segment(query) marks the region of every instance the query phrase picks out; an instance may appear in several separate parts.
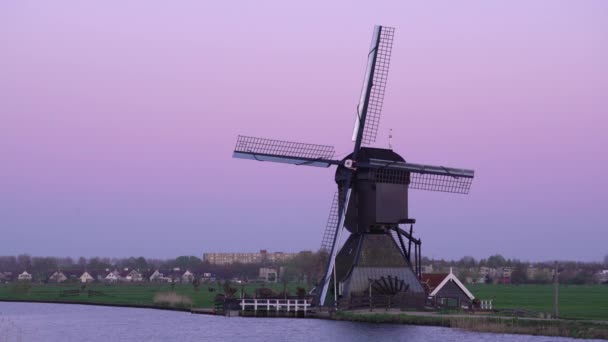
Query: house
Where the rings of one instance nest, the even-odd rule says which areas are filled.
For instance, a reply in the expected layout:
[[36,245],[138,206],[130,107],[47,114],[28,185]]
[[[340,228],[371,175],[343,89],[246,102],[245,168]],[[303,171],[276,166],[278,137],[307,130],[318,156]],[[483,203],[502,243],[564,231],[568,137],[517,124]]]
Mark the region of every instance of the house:
[[0,272],[0,283],[6,283],[12,280],[13,278],[12,272]]
[[142,282],[143,280],[143,275],[139,272],[136,270],[130,270],[126,267],[120,275],[120,279],[119,280],[126,282]]
[[64,282],[68,279],[66,275],[62,272],[60,271],[56,271],[49,277],[48,282],[53,283],[60,283]]
[[180,283],[182,279],[182,276],[185,272],[183,274],[180,267],[174,267],[172,270],[165,272],[166,280],[164,281],[171,283]]
[[182,274],[181,279],[182,283],[184,283],[188,284],[193,282],[195,277],[193,273],[190,272],[190,270],[187,270]]
[[163,272],[162,274],[159,270],[155,270],[149,278],[150,282],[160,282],[163,277]]
[[108,273],[104,279],[106,282],[111,283],[117,283],[120,279],[120,275],[118,271],[116,270],[113,271]]
[[28,273],[28,272],[24,270],[21,274],[18,275],[18,280],[23,281],[31,281],[32,279],[32,275]]
[[278,281],[278,273],[276,269],[276,268],[263,267],[259,269],[259,278],[262,280],[266,282],[275,283]]
[[79,278],[81,283],[89,283],[94,281],[95,279],[88,271],[84,271],[80,276]]
[[212,282],[216,281],[216,277],[211,273],[209,272],[205,272],[202,274],[201,281],[206,283],[207,282]]
[[500,282],[504,284],[510,284],[511,282],[511,278],[512,274],[515,269],[515,267],[502,267],[502,277]]
[[468,308],[472,303],[475,298],[474,296],[454,274],[450,268],[450,274],[422,274],[421,278],[421,282],[427,293],[429,301],[435,306],[440,306]]
[[601,284],[608,284],[608,269],[606,270],[602,270],[596,273],[595,276],[596,281]]
[[422,265],[422,273],[433,273],[433,264],[429,264],[427,265]]

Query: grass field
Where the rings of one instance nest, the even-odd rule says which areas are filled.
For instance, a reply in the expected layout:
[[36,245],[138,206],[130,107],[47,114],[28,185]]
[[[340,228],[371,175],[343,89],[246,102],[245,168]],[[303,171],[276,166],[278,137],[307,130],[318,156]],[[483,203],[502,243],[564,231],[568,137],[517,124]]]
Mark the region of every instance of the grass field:
[[[66,301],[148,306],[163,306],[154,302],[155,295],[170,292],[174,292],[189,299],[187,303],[182,306],[201,308],[208,308],[213,307],[213,300],[216,294],[221,292],[215,284],[202,284],[197,292],[192,285],[184,285],[176,284],[173,290],[169,284],[146,284],[115,285],[91,284],[77,296],[60,297],[61,291],[79,289],[81,284],[41,285],[34,285],[27,291],[20,291],[14,284],[0,285],[0,300],[55,301]],[[469,288],[478,299],[493,299],[493,308],[498,309],[524,309],[548,313],[553,312],[553,285],[468,285]],[[559,311],[561,318],[580,319],[608,320],[608,286],[600,285],[562,285],[559,290],[560,294]],[[250,284],[245,286],[245,293],[253,294],[255,288],[264,286],[269,287],[278,292],[283,290],[283,284]],[[86,290],[101,291],[106,296],[88,297]],[[290,283],[287,290],[293,295],[301,284]],[[240,285],[233,285],[238,289],[237,296],[240,296]],[[209,287],[215,288],[214,292],[209,292]]]
[[[176,284],[173,289],[170,284],[147,284],[110,285],[100,284],[88,284],[85,290],[76,296],[61,296],[61,291],[80,289],[80,284],[42,285],[34,285],[27,291],[17,288],[12,284],[0,285],[0,300],[52,301],[65,301],[146,306],[163,306],[154,302],[155,295],[172,292],[188,298],[192,302],[191,306],[197,308],[212,308],[215,294],[222,293],[216,284],[202,284],[197,292],[191,284]],[[248,294],[253,294],[255,289],[259,287],[268,287],[279,293],[283,290],[283,284],[250,284],[245,286],[244,291]],[[295,294],[298,286],[305,287],[300,284],[290,283],[287,288],[290,294]],[[100,291],[105,295],[88,297],[88,290]],[[236,296],[240,296],[241,286],[236,284],[232,286],[238,289]],[[213,292],[209,292],[209,287],[214,288]],[[190,303],[182,306],[190,307]]]
[[[495,309],[518,308],[549,313],[553,312],[553,285],[483,285],[478,284],[467,286],[477,299],[493,299],[493,305]],[[578,319],[587,319],[608,320],[608,286],[604,285],[560,285],[559,290],[559,318]]]

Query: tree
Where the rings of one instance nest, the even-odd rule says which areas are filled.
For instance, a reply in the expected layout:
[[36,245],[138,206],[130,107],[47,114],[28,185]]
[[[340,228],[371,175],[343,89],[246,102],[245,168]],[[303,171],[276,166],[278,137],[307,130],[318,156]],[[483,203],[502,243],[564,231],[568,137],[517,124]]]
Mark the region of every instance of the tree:
[[487,261],[488,266],[493,268],[502,267],[506,265],[506,261],[504,257],[502,255],[498,254],[497,254],[489,257]]
[[20,254],[22,255],[18,255],[16,259],[18,267],[20,271],[27,270],[31,270],[32,264],[30,255],[26,254]]
[[0,256],[0,271],[13,272],[17,272],[19,271],[16,257],[14,256]]
[[80,256],[77,262],[80,267],[85,268],[87,265],[87,260],[86,258],[81,256],[81,258]]
[[524,265],[520,264],[515,268],[511,274],[511,282],[514,284],[523,284],[527,282],[528,281],[527,276],[526,269],[525,271]]
[[607,266],[608,266],[608,254],[606,254],[606,256],[604,258],[604,265]]
[[476,266],[476,260],[471,256],[463,256],[458,263],[459,268],[460,267],[467,268],[471,268]]

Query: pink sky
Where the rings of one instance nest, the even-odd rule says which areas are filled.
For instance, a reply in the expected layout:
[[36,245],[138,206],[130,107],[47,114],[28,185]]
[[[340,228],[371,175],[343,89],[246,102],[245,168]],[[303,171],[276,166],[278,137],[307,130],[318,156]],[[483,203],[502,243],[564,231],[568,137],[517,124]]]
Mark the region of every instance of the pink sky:
[[373,24],[396,27],[393,56],[377,146],[386,146],[389,127],[393,129],[393,145],[408,161],[476,169],[476,178],[469,196],[411,191],[411,211],[426,257],[458,258],[464,255],[483,257],[493,253],[529,260],[567,259],[600,260],[608,251],[605,213],[608,201],[608,133],[608,2],[599,1],[477,1],[399,2],[307,1],[296,4],[279,1],[208,2],[108,1],[94,5],[78,1],[3,1],[0,9],[0,254],[143,256],[165,257],[209,251],[301,250],[318,248],[335,185],[332,170],[230,159],[237,134],[335,145],[341,157],[352,149],[351,135]]

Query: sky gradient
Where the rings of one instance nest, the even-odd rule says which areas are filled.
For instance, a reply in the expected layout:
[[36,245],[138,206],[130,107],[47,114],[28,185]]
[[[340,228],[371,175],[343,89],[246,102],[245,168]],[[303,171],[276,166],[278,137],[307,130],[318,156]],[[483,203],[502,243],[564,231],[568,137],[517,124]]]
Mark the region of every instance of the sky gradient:
[[77,1],[32,2],[11,0],[0,3],[0,254],[169,257],[210,251],[305,250],[318,249],[335,187],[333,170],[231,159],[237,134],[334,145],[341,158],[352,149],[351,133],[374,23],[396,27],[392,63],[376,147],[387,147],[388,129],[393,128],[393,148],[411,162],[475,169],[476,178],[469,196],[411,191],[410,215],[418,220],[415,231],[423,240],[423,255],[436,258],[483,257],[495,253],[526,260],[572,259],[594,261],[608,253],[606,214],[608,207],[608,1],[480,1],[382,2],[268,1],[218,2],[107,1],[94,4]]

